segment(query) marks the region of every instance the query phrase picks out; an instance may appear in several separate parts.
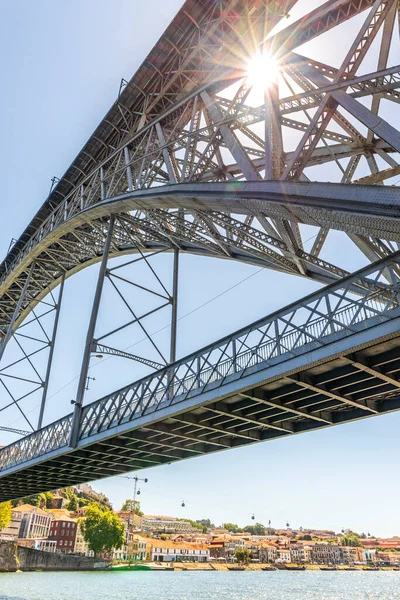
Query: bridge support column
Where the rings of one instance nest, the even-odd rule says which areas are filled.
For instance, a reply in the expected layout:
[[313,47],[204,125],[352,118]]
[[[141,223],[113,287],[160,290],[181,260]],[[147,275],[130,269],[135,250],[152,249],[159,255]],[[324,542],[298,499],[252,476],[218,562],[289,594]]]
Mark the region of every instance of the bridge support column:
[[177,319],[178,297],[179,266],[179,249],[175,247],[174,252],[173,275],[172,304],[171,332],[170,349],[170,363],[175,362],[176,358],[177,327]]
[[92,345],[99,308],[107,265],[109,252],[111,245],[115,216],[111,215],[102,257],[92,309],[87,334],[78,387],[75,404],[69,447],[76,447],[79,437],[79,429],[83,402]]
[[50,343],[50,350],[47,365],[44,383],[41,403],[38,421],[37,429],[41,429],[43,420],[45,406],[47,398],[48,389],[52,365],[55,343],[56,338],[57,334],[58,324],[62,300],[65,280],[65,271],[62,277],[58,296],[51,340]]

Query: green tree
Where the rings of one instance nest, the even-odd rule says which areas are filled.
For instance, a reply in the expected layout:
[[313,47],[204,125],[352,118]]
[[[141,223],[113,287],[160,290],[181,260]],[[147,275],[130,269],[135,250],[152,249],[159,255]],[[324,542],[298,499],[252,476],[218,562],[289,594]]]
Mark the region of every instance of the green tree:
[[65,498],[70,500],[75,495],[73,487],[69,486],[70,487],[67,487],[62,490],[64,494]]
[[239,533],[243,532],[243,529],[238,527],[238,525],[233,523],[225,523],[224,522],[223,527],[230,532],[235,533]]
[[46,508],[51,508],[51,502],[54,496],[51,492],[43,492],[26,496],[13,501],[11,505],[16,506],[20,504],[30,504],[37,507]]
[[257,523],[254,525],[249,525],[244,528],[244,531],[249,533],[252,535],[259,535],[261,536],[266,535],[266,528],[261,523]]
[[344,534],[341,538],[341,545],[343,546],[360,547],[362,546],[359,534],[349,529],[344,532]]
[[51,492],[44,492],[40,494],[40,505],[42,508],[46,508],[50,509],[51,507],[54,496]]
[[94,503],[89,503],[86,514],[86,518],[81,520],[81,527],[84,539],[88,544],[89,548],[97,555],[103,552],[110,552],[113,548],[118,549],[123,545],[125,540],[124,523],[111,511]]
[[13,501],[13,506],[17,506],[19,504],[30,504],[34,506],[39,506],[39,505],[41,501],[41,494],[33,494]]
[[238,563],[243,564],[248,564],[250,559],[250,550],[246,547],[240,547],[235,550],[235,559]]
[[178,519],[181,521],[190,523],[192,526],[193,527],[197,529],[202,531],[203,529],[202,525],[197,522],[187,518],[183,518],[185,519]]
[[12,506],[11,502],[2,502],[4,503],[0,503],[0,529],[7,527],[8,525],[11,520],[11,512]]
[[210,519],[197,519],[196,522],[200,524],[203,528],[210,529],[215,527],[215,526],[211,521]]
[[121,510],[121,511],[125,511],[129,512],[131,511],[135,514],[141,516],[143,515],[143,512],[141,511],[140,502],[135,500],[135,501],[128,499],[123,503]]
[[73,494],[69,501],[68,505],[67,503],[67,508],[68,510],[76,512],[78,509],[79,505],[78,501],[78,497],[75,495],[77,494]]

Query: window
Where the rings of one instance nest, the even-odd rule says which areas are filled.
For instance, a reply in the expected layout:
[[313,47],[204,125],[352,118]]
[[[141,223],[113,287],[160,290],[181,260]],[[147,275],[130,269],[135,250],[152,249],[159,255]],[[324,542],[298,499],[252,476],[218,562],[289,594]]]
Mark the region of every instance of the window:
[[63,540],[60,540],[60,546],[63,546]]

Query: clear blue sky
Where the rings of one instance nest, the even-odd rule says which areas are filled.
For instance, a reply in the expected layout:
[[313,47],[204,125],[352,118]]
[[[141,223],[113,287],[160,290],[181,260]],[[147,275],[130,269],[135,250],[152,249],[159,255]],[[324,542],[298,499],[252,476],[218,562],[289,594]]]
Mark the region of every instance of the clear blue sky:
[[[145,3],[123,0],[71,0],[67,2],[1,0],[2,18],[0,24],[0,54],[2,81],[0,100],[0,114],[2,182],[0,255],[5,256],[11,237],[18,237],[47,195],[52,175],[61,176],[116,97],[121,77],[130,78],[181,5],[181,0],[149,0]],[[400,486],[398,472],[400,413],[196,459],[143,472],[150,480],[142,489],[141,500],[145,512],[202,518],[209,517],[216,523],[235,521],[243,525],[249,523],[252,512],[260,522],[283,526],[288,519],[291,526],[340,528],[347,527],[382,535],[400,534],[400,521],[397,508]],[[294,279],[235,263],[184,256],[182,260],[179,317],[226,291],[226,293],[180,321],[178,352],[182,355],[307,293],[318,286],[302,279]],[[61,347],[57,348],[46,422],[71,410],[69,402],[74,395],[96,271],[94,266],[66,282],[65,306],[60,323]],[[115,386],[138,378],[137,368],[109,360],[103,367],[107,382],[100,375],[99,366],[93,365],[91,375],[97,377],[86,398],[93,400]],[[365,263],[342,234],[331,234],[324,257],[353,270]],[[131,481],[114,478],[94,483],[94,487],[108,495],[117,509],[131,493]],[[336,66],[339,59],[330,56],[331,48],[321,45],[321,56]],[[15,414],[1,423],[24,427]],[[1,433],[0,444],[9,443],[13,438]],[[106,314],[101,314],[100,327],[106,325]],[[165,268],[168,259],[161,259],[160,268]],[[37,407],[34,401],[30,409],[34,415]],[[307,6],[320,4],[313,0]]]

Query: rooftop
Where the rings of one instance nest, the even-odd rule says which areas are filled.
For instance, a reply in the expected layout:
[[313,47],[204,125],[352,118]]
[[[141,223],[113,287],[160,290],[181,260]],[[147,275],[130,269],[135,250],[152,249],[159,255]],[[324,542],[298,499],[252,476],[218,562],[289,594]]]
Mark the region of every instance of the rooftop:
[[12,511],[17,512],[30,512],[34,511],[39,514],[44,514],[42,515],[50,516],[49,513],[38,507],[36,507],[30,504],[22,504],[22,505],[15,507],[12,508]]

